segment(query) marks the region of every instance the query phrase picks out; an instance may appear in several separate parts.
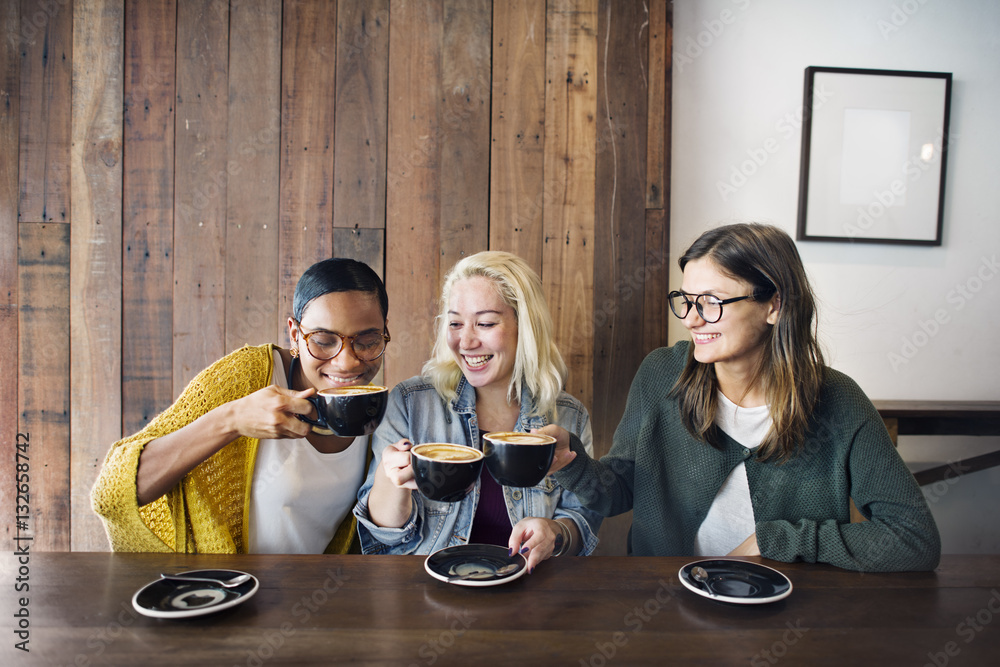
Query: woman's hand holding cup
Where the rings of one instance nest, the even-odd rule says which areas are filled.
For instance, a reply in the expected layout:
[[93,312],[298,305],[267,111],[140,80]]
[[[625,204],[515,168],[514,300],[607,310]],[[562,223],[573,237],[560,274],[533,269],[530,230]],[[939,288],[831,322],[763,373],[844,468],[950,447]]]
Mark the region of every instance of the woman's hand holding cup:
[[576,453],[569,448],[570,436],[568,431],[560,426],[555,424],[549,424],[539,429],[531,429],[531,433],[539,433],[556,438],[556,445],[552,463],[547,474],[551,474],[560,470],[571,463],[576,457]]
[[386,477],[396,488],[417,489],[417,484],[415,480],[409,451],[413,444],[404,438],[394,443],[389,444],[382,452],[381,466]]
[[313,387],[303,391],[296,391],[273,385],[269,385],[240,399],[227,403],[229,413],[227,421],[229,429],[236,435],[259,439],[302,438],[308,434],[311,426],[297,418],[296,414],[309,414],[312,410],[312,404],[305,398],[315,393]]
[[370,520],[377,526],[401,528],[410,516],[413,506],[411,489],[417,488],[409,452],[413,445],[406,438],[396,442],[388,444],[382,452],[380,461],[376,469],[372,489],[368,499],[368,511]]

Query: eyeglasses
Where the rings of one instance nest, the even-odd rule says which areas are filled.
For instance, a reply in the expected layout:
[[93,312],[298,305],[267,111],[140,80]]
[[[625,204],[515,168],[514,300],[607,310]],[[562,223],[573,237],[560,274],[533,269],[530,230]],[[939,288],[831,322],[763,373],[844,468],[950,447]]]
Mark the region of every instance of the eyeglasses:
[[367,332],[351,336],[344,335],[329,331],[320,330],[304,333],[297,321],[296,327],[302,337],[311,356],[320,361],[326,361],[337,357],[344,347],[345,342],[350,344],[354,356],[361,361],[373,361],[382,356],[391,337],[387,329],[382,332]]
[[712,294],[701,294],[697,295],[687,294],[680,291],[672,291],[667,295],[670,309],[677,318],[684,319],[688,314],[693,304],[699,316],[707,323],[715,323],[721,319],[724,305],[747,299],[753,299],[754,295],[749,295],[722,300]]

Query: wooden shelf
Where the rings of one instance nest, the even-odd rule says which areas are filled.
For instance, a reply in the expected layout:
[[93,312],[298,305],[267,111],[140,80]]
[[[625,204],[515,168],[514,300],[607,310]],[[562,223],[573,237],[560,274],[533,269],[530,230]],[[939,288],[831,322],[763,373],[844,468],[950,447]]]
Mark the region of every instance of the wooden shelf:
[[[960,435],[993,436],[1000,435],[1000,401],[873,400],[874,404],[884,421],[895,445],[900,435]],[[994,452],[965,460],[953,461],[943,465],[921,471],[915,475],[920,485],[926,485],[957,476],[1000,465],[1000,452]]]

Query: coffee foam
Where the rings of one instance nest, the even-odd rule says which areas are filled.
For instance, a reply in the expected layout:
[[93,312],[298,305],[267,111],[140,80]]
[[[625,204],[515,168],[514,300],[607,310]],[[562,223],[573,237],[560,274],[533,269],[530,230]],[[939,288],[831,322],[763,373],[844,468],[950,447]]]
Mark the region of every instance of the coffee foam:
[[512,432],[489,433],[485,437],[492,442],[499,443],[533,445],[543,445],[550,444],[555,440],[549,436],[537,434]]
[[410,450],[422,457],[438,461],[459,462],[471,462],[482,458],[482,453],[478,450],[465,446],[449,444],[440,444],[434,443],[419,445]]
[[353,386],[323,389],[317,393],[324,395],[339,395],[343,396],[364,395],[386,391],[386,387],[371,385],[366,385],[362,386]]

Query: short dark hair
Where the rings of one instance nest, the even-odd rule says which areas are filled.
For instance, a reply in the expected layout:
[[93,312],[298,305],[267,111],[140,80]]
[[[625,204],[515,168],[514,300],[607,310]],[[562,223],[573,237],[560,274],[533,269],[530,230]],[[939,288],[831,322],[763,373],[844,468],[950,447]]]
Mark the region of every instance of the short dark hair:
[[293,316],[296,321],[301,321],[304,312],[309,303],[316,298],[332,292],[357,291],[372,294],[377,297],[384,321],[388,312],[388,298],[383,282],[375,272],[365,263],[350,258],[329,258],[314,264],[301,275],[295,290],[293,300]]

